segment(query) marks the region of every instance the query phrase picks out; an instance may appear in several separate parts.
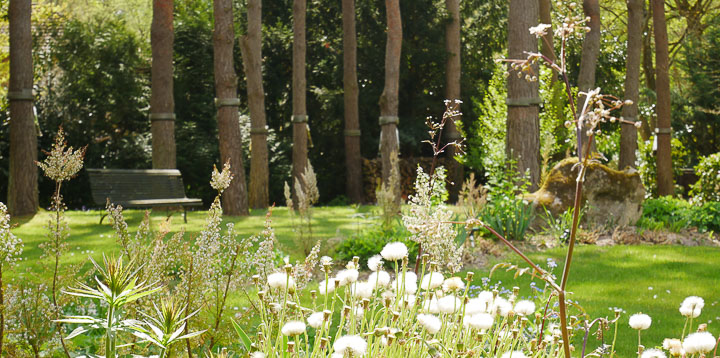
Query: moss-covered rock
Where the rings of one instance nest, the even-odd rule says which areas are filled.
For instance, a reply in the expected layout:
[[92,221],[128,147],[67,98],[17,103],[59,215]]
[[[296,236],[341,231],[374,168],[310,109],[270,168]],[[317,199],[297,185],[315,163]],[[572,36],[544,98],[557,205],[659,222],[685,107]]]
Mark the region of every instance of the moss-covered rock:
[[[594,163],[589,165],[583,187],[583,205],[587,204],[585,219],[587,223],[597,225],[613,224],[618,225],[630,225],[635,223],[641,216],[645,191],[638,172],[631,169],[623,171],[615,170],[601,164]],[[577,158],[569,158],[560,162],[551,170],[541,188],[527,197],[534,205],[538,213],[542,212],[544,206],[554,215],[558,215],[573,206],[576,188],[576,181],[579,170]]]

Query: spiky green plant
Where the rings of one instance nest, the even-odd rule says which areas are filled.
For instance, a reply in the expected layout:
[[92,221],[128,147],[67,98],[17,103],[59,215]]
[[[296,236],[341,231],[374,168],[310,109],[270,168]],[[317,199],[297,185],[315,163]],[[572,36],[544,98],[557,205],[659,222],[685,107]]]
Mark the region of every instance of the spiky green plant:
[[134,335],[139,338],[156,346],[160,349],[159,358],[164,358],[168,357],[170,346],[183,340],[197,336],[205,332],[205,330],[192,332],[184,334],[185,329],[188,319],[198,313],[199,309],[185,316],[187,306],[182,306],[176,301],[172,299],[161,300],[160,306],[154,304],[155,316],[144,314],[147,319],[142,323],[149,328],[141,327],[135,327]]

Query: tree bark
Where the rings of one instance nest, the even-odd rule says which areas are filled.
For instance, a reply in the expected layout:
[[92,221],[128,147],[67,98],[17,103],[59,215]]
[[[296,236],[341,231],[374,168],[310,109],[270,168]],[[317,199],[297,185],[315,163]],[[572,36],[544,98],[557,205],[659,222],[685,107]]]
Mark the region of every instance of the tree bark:
[[[595,88],[595,77],[598,58],[600,50],[601,32],[601,25],[599,0],[583,0],[583,7],[585,16],[590,18],[589,23],[585,24],[591,29],[586,35],[583,42],[581,61],[578,78],[578,90],[581,92],[587,92]],[[583,151],[588,140],[587,131],[590,128],[586,126],[577,130],[578,144],[578,157],[582,158],[584,155]],[[577,101],[577,108],[582,108],[587,96],[579,94]],[[596,151],[595,142],[592,142],[589,150]]]
[[174,132],[174,119],[173,74],[173,46],[174,38],[173,15],[173,0],[153,0],[153,15],[151,27],[151,46],[152,54],[150,110],[152,141],[152,167],[158,169],[169,169],[176,168],[176,148]]
[[33,70],[31,24],[31,16],[32,6],[30,0],[11,0],[9,4],[10,72],[8,98],[10,102],[10,147],[8,201],[9,213],[13,216],[21,216],[35,214],[38,208],[38,169],[35,163],[37,159],[37,131],[34,120],[32,91],[33,85]]
[[[446,51],[448,57],[446,61],[446,99],[452,101],[461,99],[461,42],[460,9],[459,0],[445,0],[446,6],[450,18],[446,25]],[[457,200],[457,194],[461,187],[464,175],[462,165],[455,160],[450,160],[448,170],[448,178],[451,183],[449,192],[451,201]],[[460,134],[457,128],[455,121],[461,118],[454,118],[447,122],[446,132],[446,140],[449,142],[460,139]],[[447,154],[449,158],[453,158],[457,153],[457,148],[453,146],[447,148]]]
[[[540,23],[551,25],[551,26],[548,30],[548,35],[541,39],[541,53],[546,57],[550,59],[556,60],[554,53],[554,32],[552,27],[552,17],[551,13],[552,9],[551,0],[539,0],[539,15]],[[558,75],[556,71],[551,71],[551,82],[553,83],[558,80]]]
[[[508,96],[507,100],[508,108],[508,116],[506,124],[506,158],[515,160],[520,176],[529,171],[530,191],[534,191],[539,187],[540,173],[540,164],[539,115],[539,93],[538,82],[528,82],[525,77],[519,78],[514,71],[508,78]],[[518,59],[527,58],[526,52],[537,52],[538,41],[529,31],[530,27],[537,25],[539,14],[539,7],[538,0],[510,0],[508,20],[508,58]],[[533,70],[538,73],[538,68],[535,63]]]
[[[652,30],[650,21],[652,17],[652,6],[648,6],[648,11],[644,13],[643,32],[642,63],[643,70],[645,81],[645,86],[653,92],[656,92],[655,75],[655,70],[653,62]],[[639,132],[640,136],[645,141],[649,140],[652,136],[652,130],[655,126],[655,120],[653,116],[648,117],[650,118],[645,118]]]
[[[622,115],[625,120],[634,122],[638,120],[639,82],[641,57],[643,16],[644,0],[627,0],[628,16],[628,35],[626,62],[625,99],[633,101],[633,104],[624,106],[622,110]],[[637,133],[637,129],[634,125],[622,123],[621,126],[620,151],[618,168],[621,170],[627,167],[636,168]]]
[[345,130],[344,137],[345,141],[346,181],[346,193],[351,202],[360,204],[363,200],[362,166],[358,100],[359,94],[357,75],[357,43],[355,19],[355,0],[342,0],[343,40],[343,75]]
[[657,164],[656,162],[658,195],[662,196],[669,195],[674,195],[674,190],[671,151],[671,106],[669,72],[669,62],[667,29],[665,19],[664,0],[652,0],[653,10],[654,33],[656,53],[656,83],[657,103],[656,107],[657,119],[656,133],[657,139]]
[[[387,24],[387,36],[385,60],[385,79],[384,88],[379,101],[380,109],[380,121],[381,131],[380,146],[383,182],[388,185],[392,166],[390,158],[393,151],[399,155],[398,120],[398,101],[400,61],[402,41],[402,31],[401,14],[399,0],[385,0]],[[394,189],[398,202],[400,199],[400,189],[399,185]]]
[[[306,11],[307,5],[306,0],[293,0],[293,56],[292,61],[293,65],[292,70],[292,98],[293,114],[292,118],[293,126],[293,152],[292,159],[293,163],[292,172],[293,180],[302,183],[302,175],[308,161],[308,131],[309,129],[306,105]],[[294,188],[294,184],[290,185]]]
[[247,198],[246,182],[242,154],[242,143],[239,123],[237,89],[237,78],[234,67],[233,52],[234,37],[232,0],[214,0],[214,31],[213,35],[214,67],[218,128],[221,161],[224,163],[230,161],[234,178],[223,194],[222,205],[224,213],[232,216],[245,215],[249,214]]
[[267,208],[269,204],[269,178],[268,155],[266,115],[264,101],[265,97],[262,78],[262,39],[261,35],[262,25],[261,21],[262,9],[262,0],[248,0],[247,7],[248,26],[247,35],[240,40],[242,55],[247,82],[247,87],[251,124],[251,146],[250,181],[249,201],[252,208]]

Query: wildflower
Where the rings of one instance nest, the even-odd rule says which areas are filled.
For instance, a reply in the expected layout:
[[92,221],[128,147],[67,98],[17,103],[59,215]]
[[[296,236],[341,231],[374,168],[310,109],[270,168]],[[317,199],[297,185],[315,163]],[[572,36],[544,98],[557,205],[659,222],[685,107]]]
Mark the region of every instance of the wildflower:
[[427,331],[431,334],[435,334],[441,329],[442,323],[439,318],[433,315],[427,314],[418,314],[417,319],[418,323]]
[[436,297],[434,297],[425,300],[422,305],[422,311],[429,313],[435,314],[440,313],[440,311],[438,305],[438,300]]
[[345,356],[360,357],[364,355],[366,351],[367,347],[367,342],[361,336],[355,335],[347,335],[342,337],[341,337],[334,342],[333,348],[336,353]]
[[533,35],[534,35],[538,38],[542,37],[546,35],[547,35],[547,30],[552,27],[551,26],[550,24],[539,24],[539,25],[532,27],[529,28],[529,32]]
[[309,326],[314,328],[317,329],[321,327],[325,321],[323,312],[315,312],[308,317],[307,320]]
[[424,290],[433,290],[441,286],[443,283],[444,278],[442,274],[438,272],[430,272],[424,276],[422,280],[421,287]]
[[650,316],[640,313],[632,315],[629,319],[629,324],[631,328],[639,330],[643,330],[648,329],[651,325],[652,321]]
[[23,249],[23,242],[10,231],[10,215],[7,214],[7,207],[0,201],[0,268],[4,263],[8,263],[11,267],[19,259]]
[[278,272],[268,275],[267,279],[269,287],[276,289],[281,289],[285,290],[289,288],[294,289],[295,287],[295,283],[294,279],[290,276],[283,272]]
[[368,283],[372,284],[374,288],[381,287],[385,287],[389,285],[390,281],[390,275],[385,271],[378,271],[371,273],[368,278]]
[[701,297],[695,296],[689,296],[683,301],[681,305],[679,310],[682,315],[686,317],[697,318],[701,313],[701,311],[704,306],[704,301]]
[[512,304],[505,299],[501,297],[497,297],[493,302],[490,308],[490,313],[494,315],[498,315],[503,317],[507,317],[507,316],[512,309]]
[[324,280],[320,282],[318,287],[318,291],[321,295],[325,295],[333,293],[335,289],[335,285],[334,280],[330,280],[328,281]]
[[483,291],[478,294],[477,299],[480,302],[484,304],[489,307],[493,301],[494,300],[494,296],[492,292],[488,291]]
[[682,343],[679,339],[672,339],[666,338],[663,342],[663,347],[664,349],[669,351],[671,355],[677,357],[677,356],[681,356],[685,354],[685,351],[683,350]]
[[306,326],[304,322],[300,321],[289,321],[283,326],[281,331],[283,335],[288,336],[296,336],[301,334],[305,332],[306,328]]
[[485,313],[480,313],[475,315],[469,316],[471,317],[466,316],[464,324],[474,329],[487,330],[491,328],[494,322],[494,319],[492,315]]
[[[404,272],[404,286],[405,285],[404,289],[405,293],[414,294],[417,290],[417,275],[413,272]],[[403,280],[402,276],[400,276],[394,280],[392,284],[393,289],[397,290],[401,281]]]
[[460,299],[453,295],[449,295],[444,297],[443,297],[438,300],[438,307],[440,312],[449,314],[454,313],[461,307],[461,303]]
[[406,307],[412,307],[415,305],[417,298],[414,294],[406,294],[403,298],[403,303],[404,303]]
[[320,261],[321,265],[325,266],[332,265],[332,258],[328,256],[322,256],[320,259]]
[[471,315],[471,316],[482,312],[486,312],[487,306],[487,302],[479,298],[473,298],[468,301],[465,306],[465,311],[466,315]]
[[340,286],[341,287],[357,281],[359,274],[359,272],[355,269],[344,269],[346,270],[342,270],[336,275],[336,279],[340,281],[339,287]]
[[444,281],[443,285],[443,289],[445,292],[449,292],[458,290],[462,290],[466,287],[463,281],[460,277],[451,277]]
[[231,171],[231,167],[229,161],[225,163],[222,171],[220,173],[217,169],[217,167],[213,166],[213,171],[211,177],[211,187],[219,192],[223,192],[230,184],[233,178],[233,175]]
[[404,243],[400,242],[393,242],[385,245],[380,254],[385,260],[392,261],[397,261],[402,259],[408,255],[408,251],[407,247]]
[[528,316],[534,313],[536,308],[534,303],[532,301],[526,300],[522,300],[518,302],[517,302],[515,306],[514,310],[518,315],[523,316]]
[[373,284],[366,282],[358,282],[353,285],[351,290],[353,297],[361,299],[365,298],[369,298],[372,296],[373,288]]
[[64,132],[61,127],[55,138],[55,142],[51,151],[43,162],[37,162],[37,164],[43,171],[46,176],[56,182],[62,182],[73,178],[80,170],[83,166],[83,159],[86,147],[74,151],[72,147],[68,147],[65,139]]
[[352,309],[353,313],[356,319],[362,319],[364,314],[364,310],[361,306],[357,306]]
[[264,358],[266,357],[265,353],[258,351],[256,351],[250,354],[250,358]]
[[687,354],[706,353],[710,352],[715,346],[716,342],[714,337],[708,332],[697,332],[688,335],[685,339],[682,344],[683,348]]
[[512,352],[507,352],[502,355],[501,358],[527,358],[527,357],[523,352],[519,351],[510,351]]
[[666,358],[666,356],[664,352],[658,349],[648,349],[642,353],[641,358]]
[[384,263],[381,256],[379,255],[374,255],[368,259],[367,265],[370,270],[374,272],[382,269]]

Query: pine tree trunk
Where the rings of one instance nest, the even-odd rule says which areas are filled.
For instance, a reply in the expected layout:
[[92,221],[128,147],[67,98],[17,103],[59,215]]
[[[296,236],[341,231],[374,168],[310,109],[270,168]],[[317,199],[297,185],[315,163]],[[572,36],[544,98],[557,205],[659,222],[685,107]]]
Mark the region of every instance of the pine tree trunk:
[[9,4],[10,71],[8,98],[10,102],[10,154],[8,200],[9,213],[13,216],[22,216],[36,213],[38,209],[38,169],[35,163],[37,159],[37,130],[35,124],[33,110],[33,70],[31,24],[31,16],[32,6],[30,0],[11,0]]
[[[387,184],[391,171],[391,153],[396,152],[399,156],[398,119],[398,100],[400,61],[402,41],[402,28],[400,7],[399,0],[385,0],[387,21],[387,36],[385,60],[385,80],[384,89],[379,100],[380,108],[380,120],[381,130],[380,147],[382,167],[382,174],[383,182]],[[397,196],[397,200],[400,201],[400,190],[399,186],[393,189]]]
[[[643,31],[643,37],[642,60],[643,72],[645,80],[645,84],[647,88],[654,92],[656,91],[655,76],[655,71],[653,61],[652,30],[650,21],[652,17],[652,6],[649,5],[648,12],[644,14]],[[652,130],[655,126],[655,121],[652,115],[651,117],[645,119],[639,133],[642,139],[646,141],[652,137]]]
[[[625,105],[622,110],[622,115],[624,119],[633,122],[638,120],[639,82],[642,42],[642,33],[644,0],[627,0],[628,16],[628,36],[626,60],[625,99],[633,101],[633,105]],[[636,168],[637,132],[637,128],[631,124],[621,124],[621,131],[619,163],[618,166],[621,170],[627,167]]]
[[[446,6],[450,19],[446,25],[446,51],[448,57],[446,63],[446,99],[452,101],[461,99],[461,38],[460,15],[460,0],[445,0]],[[462,165],[455,160],[451,160],[448,168],[448,178],[452,184],[449,189],[450,199],[453,202],[457,200],[457,195],[462,185],[464,175]],[[445,137],[448,142],[454,141],[460,139],[460,134],[454,121],[461,118],[455,118],[446,124],[445,133]],[[448,147],[447,154],[449,158],[453,158],[457,153],[456,147]]]
[[665,19],[664,0],[652,0],[653,10],[654,33],[656,53],[656,73],[657,103],[656,107],[657,119],[656,136],[657,134],[657,187],[659,196],[674,195],[673,173],[672,169],[671,150],[671,104],[669,74],[668,36]]
[[355,20],[355,0],[342,0],[343,38],[343,75],[345,128],[344,137],[345,141],[346,181],[346,194],[352,203],[361,203],[363,199],[362,166],[358,100],[359,94],[357,75],[357,44]]
[[240,42],[247,83],[248,98],[251,123],[251,150],[249,202],[251,208],[267,208],[269,204],[269,178],[266,116],[264,100],[265,99],[262,75],[262,25],[261,21],[262,9],[262,0],[248,0],[247,7],[248,26],[247,35],[242,38]]
[[[293,126],[293,151],[292,160],[293,164],[292,171],[293,180],[296,180],[302,183],[301,177],[308,161],[308,131],[309,129],[306,105],[306,11],[307,5],[306,0],[293,0],[293,37],[292,98],[293,114],[292,118]],[[290,186],[294,189],[294,183]]]
[[[583,43],[581,61],[578,79],[578,91],[585,92],[595,89],[595,76],[598,58],[600,50],[601,32],[600,11],[599,0],[583,0],[583,7],[585,16],[590,18],[590,22],[585,24],[591,29],[585,36]],[[584,155],[583,150],[585,150],[588,139],[587,131],[589,127],[584,127],[577,130],[578,142],[578,154],[581,159]],[[577,101],[577,108],[582,108],[587,97],[579,94]],[[596,151],[594,141],[589,150]]]
[[234,178],[223,194],[222,201],[223,212],[227,215],[236,216],[249,214],[247,198],[246,182],[242,154],[242,143],[239,123],[237,89],[237,78],[234,67],[233,53],[234,37],[232,0],[214,0],[214,31],[213,35],[214,65],[218,128],[221,162],[230,162]]
[[[525,77],[519,78],[514,71],[508,78],[508,116],[506,126],[506,156],[516,161],[519,172],[523,175],[529,171],[529,179],[531,184],[529,190],[534,191],[539,187],[540,168],[539,113],[539,95],[538,82],[528,82]],[[510,0],[508,23],[508,58],[519,59],[528,57],[526,52],[537,52],[537,39],[529,32],[529,28],[537,24],[539,15],[539,7],[538,0]],[[539,73],[537,65],[533,65],[535,73]]]
[[173,43],[174,39],[173,16],[173,0],[153,0],[153,15],[151,27],[151,43],[152,55],[150,112],[152,140],[152,167],[156,169],[169,169],[176,168],[176,148],[174,132],[174,119],[173,74]]
[[[554,32],[552,26],[548,30],[548,35],[540,40],[541,46],[541,53],[545,56],[550,59],[556,60],[554,53]],[[539,0],[539,15],[540,23],[552,25],[552,17],[551,15],[552,9],[551,0]],[[551,82],[553,83],[558,80],[558,75],[556,71],[551,71]]]

